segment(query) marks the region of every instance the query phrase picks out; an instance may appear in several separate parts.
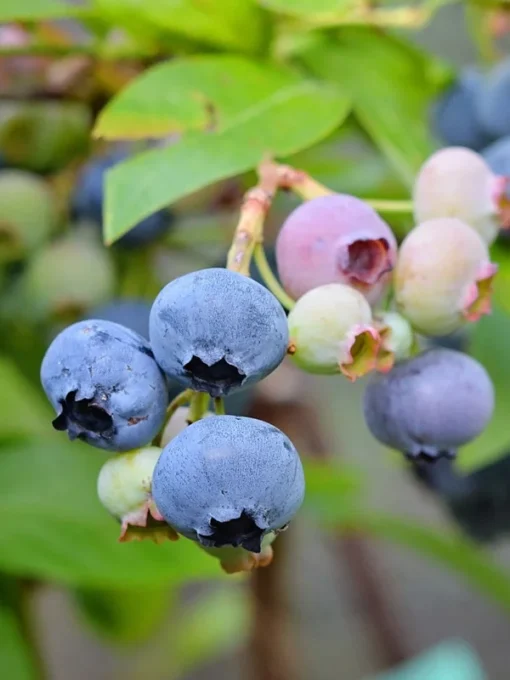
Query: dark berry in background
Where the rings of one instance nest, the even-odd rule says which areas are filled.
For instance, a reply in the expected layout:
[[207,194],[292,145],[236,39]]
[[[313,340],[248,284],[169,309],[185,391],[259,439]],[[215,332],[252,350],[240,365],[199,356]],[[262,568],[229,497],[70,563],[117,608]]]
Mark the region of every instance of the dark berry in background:
[[[82,169],[77,179],[72,199],[72,212],[75,218],[90,220],[99,226],[103,225],[103,216],[106,172],[120,162],[128,159],[129,155],[123,150],[117,150],[106,155],[90,160]],[[164,235],[169,229],[173,220],[171,212],[167,210],[160,210],[144,219],[120,239],[117,243],[122,247],[133,248],[153,242]]]

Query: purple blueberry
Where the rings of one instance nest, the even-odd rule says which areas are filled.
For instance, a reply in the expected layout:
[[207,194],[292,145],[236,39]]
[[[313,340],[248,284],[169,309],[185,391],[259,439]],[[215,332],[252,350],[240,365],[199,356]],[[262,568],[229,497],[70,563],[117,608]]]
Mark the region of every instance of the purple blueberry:
[[226,546],[241,547],[251,552],[260,553],[264,535],[284,529],[303,502],[305,483],[300,458],[291,442],[280,430],[269,424],[252,418],[228,416],[207,417],[191,425],[170,441],[163,451],[155,468],[152,485],[153,497],[157,508],[167,522],[181,534],[210,548],[218,548]]
[[364,398],[364,412],[366,423],[373,436],[383,444],[403,452],[411,459],[421,458],[427,460],[443,457],[454,457],[458,448],[476,438],[486,427],[492,416],[494,405],[494,389],[490,378],[481,364],[465,354],[442,348],[435,348],[397,364],[388,374],[377,374],[367,386]]
[[[75,218],[90,220],[98,225],[102,225],[103,219],[104,187],[106,172],[120,162],[129,157],[124,150],[118,150],[105,156],[93,159],[85,165],[77,181],[72,202],[72,210]],[[156,240],[167,232],[172,220],[172,214],[166,210],[160,210],[144,219],[120,239],[117,243],[122,246],[129,248],[137,247]]]
[[265,288],[248,277],[222,268],[211,268],[187,274],[171,282],[160,292],[153,305],[150,320],[150,339],[156,360],[166,373],[182,385],[217,396],[227,395],[231,391],[258,381],[273,371],[285,357],[289,341],[286,315],[276,298]]
[[112,451],[125,451],[148,445],[163,426],[168,400],[168,390],[165,379],[153,357],[149,344],[138,334],[116,323],[98,320],[88,320],[73,324],[60,333],[53,341],[46,353],[41,366],[41,383],[57,414],[53,424],[55,429],[67,432],[71,440],[78,438],[96,447]]

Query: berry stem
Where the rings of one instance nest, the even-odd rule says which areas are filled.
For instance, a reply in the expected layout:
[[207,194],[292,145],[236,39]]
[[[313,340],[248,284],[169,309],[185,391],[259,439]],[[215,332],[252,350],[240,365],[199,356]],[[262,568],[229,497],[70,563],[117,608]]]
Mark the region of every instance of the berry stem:
[[225,406],[223,398],[219,397],[215,397],[214,400],[214,406],[215,414],[218,415],[225,415]]
[[188,419],[189,425],[201,419],[204,415],[207,410],[209,402],[209,395],[204,392],[192,392],[190,404],[189,415]]
[[410,200],[391,200],[369,199],[362,199],[378,212],[387,213],[396,213],[413,214],[413,202]]
[[272,163],[278,178],[278,184],[279,188],[292,191],[298,196],[304,200],[309,200],[323,196],[334,194],[335,192],[312,178],[309,174],[302,170],[299,170],[287,165]]
[[159,446],[162,435],[168,423],[177,410],[181,407],[191,402],[192,397],[194,393],[192,389],[187,389],[178,394],[170,403],[167,408],[165,420],[161,429],[154,441],[154,446]]
[[285,309],[291,310],[295,304],[295,302],[285,291],[274,275],[268,262],[264,248],[262,243],[256,243],[253,253],[253,257],[262,279],[267,287],[280,302]]
[[263,234],[264,222],[279,184],[278,166],[270,161],[264,161],[259,167],[259,183],[245,194],[239,220],[227,258],[227,269],[249,276],[250,272],[250,263],[254,252],[255,246],[263,241]]

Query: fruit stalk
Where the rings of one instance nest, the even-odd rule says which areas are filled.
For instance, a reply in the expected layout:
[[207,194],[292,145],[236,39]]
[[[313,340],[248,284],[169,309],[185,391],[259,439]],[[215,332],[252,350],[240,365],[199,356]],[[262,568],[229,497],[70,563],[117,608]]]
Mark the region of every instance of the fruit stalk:
[[242,205],[240,217],[227,258],[227,269],[249,276],[250,264],[256,245],[263,242],[263,234],[264,222],[279,184],[279,179],[277,170],[278,166],[266,160],[259,167],[259,181],[257,185],[246,193]]

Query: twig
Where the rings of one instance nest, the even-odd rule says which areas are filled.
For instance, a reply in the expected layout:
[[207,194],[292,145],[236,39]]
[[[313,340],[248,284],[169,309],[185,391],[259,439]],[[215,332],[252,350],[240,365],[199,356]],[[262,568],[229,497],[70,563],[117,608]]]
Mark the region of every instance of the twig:
[[278,166],[270,161],[264,161],[259,167],[259,181],[257,185],[246,193],[241,210],[241,214],[227,258],[227,269],[249,276],[251,259],[256,245],[262,243],[264,222],[279,184]]

